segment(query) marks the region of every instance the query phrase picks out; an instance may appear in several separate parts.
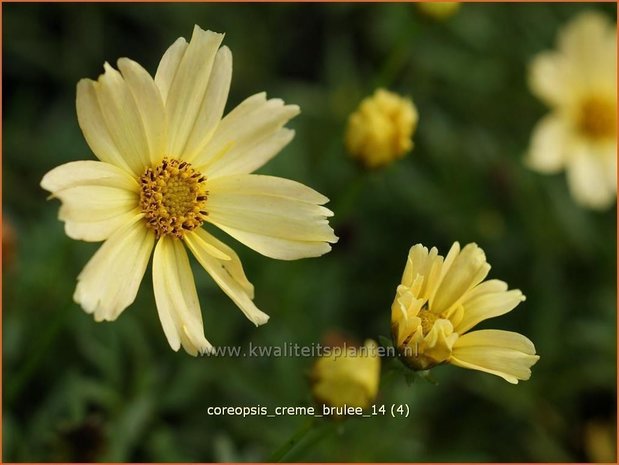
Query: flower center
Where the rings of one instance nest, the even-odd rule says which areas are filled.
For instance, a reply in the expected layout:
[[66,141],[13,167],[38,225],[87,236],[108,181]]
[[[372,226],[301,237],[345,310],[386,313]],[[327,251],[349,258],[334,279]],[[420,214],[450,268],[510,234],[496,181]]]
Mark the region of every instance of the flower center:
[[205,220],[208,213],[205,208],[208,192],[205,185],[206,177],[192,167],[189,163],[173,159],[164,158],[160,164],[153,168],[147,168],[140,179],[140,208],[145,215],[146,225],[155,231],[157,238],[166,235],[171,235],[181,239],[186,232],[201,226]]
[[614,101],[598,97],[591,97],[583,101],[580,109],[579,122],[579,126],[582,133],[587,136],[596,139],[600,139],[616,135],[616,110]]
[[437,315],[425,308],[423,308],[419,311],[418,316],[421,320],[421,325],[423,334],[426,335],[431,331],[436,321],[439,317]]

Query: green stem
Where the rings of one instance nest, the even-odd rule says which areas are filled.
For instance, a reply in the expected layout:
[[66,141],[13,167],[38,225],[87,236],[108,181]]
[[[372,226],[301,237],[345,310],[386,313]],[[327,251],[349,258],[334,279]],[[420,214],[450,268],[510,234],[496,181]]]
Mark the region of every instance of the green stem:
[[305,437],[305,435],[311,431],[315,423],[315,419],[313,417],[303,424],[301,426],[291,437],[270,456],[268,462],[280,462],[285,456],[289,454],[292,449]]

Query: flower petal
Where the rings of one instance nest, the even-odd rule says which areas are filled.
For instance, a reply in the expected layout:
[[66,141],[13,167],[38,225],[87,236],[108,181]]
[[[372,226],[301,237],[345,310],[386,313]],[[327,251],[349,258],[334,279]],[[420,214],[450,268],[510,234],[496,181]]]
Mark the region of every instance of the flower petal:
[[212,351],[212,346],[204,336],[202,316],[194,281],[187,255],[182,242],[178,239],[167,236],[163,236],[156,245],[153,258],[153,282],[155,298],[158,312],[164,332],[172,349],[176,351],[182,346],[191,355],[203,354]]
[[65,231],[69,237],[87,241],[101,241],[106,239],[115,231],[139,213],[136,208],[138,203],[137,193],[138,183],[123,170],[107,163],[94,161],[77,161],[62,165],[48,172],[42,179],[41,186],[52,193],[52,197],[58,197],[63,203],[59,212],[59,218],[65,222]]
[[[185,242],[196,258],[221,288],[256,326],[264,324],[270,319],[266,314],[259,310],[252,301],[254,293],[253,287],[245,275],[239,258],[233,250],[202,229],[200,228],[185,236]],[[228,259],[223,259],[214,255],[213,250],[217,251]]]
[[[150,165],[150,148],[144,122],[128,84],[119,72],[105,62],[104,67],[105,71],[92,86],[98,104],[96,108],[94,103],[87,99],[86,101],[93,104],[80,106],[79,85],[78,83],[78,119],[81,127],[81,119],[92,117],[100,118],[107,131],[107,136],[122,158],[125,166],[128,166],[134,175],[141,175],[146,167]],[[86,129],[82,127],[86,137]],[[96,155],[95,147],[91,147]]]
[[546,173],[554,173],[560,171],[565,165],[570,137],[570,129],[563,120],[562,118],[554,114],[552,114],[543,118],[537,125],[533,131],[531,139],[531,145],[525,162],[531,168],[539,172]]
[[[481,284],[474,289],[485,288],[488,290],[484,292],[477,291],[473,296],[469,293],[462,303],[464,310],[462,319],[456,326],[455,331],[461,335],[482,321],[505,314],[512,310],[521,302],[525,300],[525,297],[520,290],[515,290],[507,291],[507,285],[501,281],[495,280],[491,280]],[[502,288],[504,284],[506,288],[498,291],[492,290],[497,287],[499,282]]]
[[337,239],[328,223],[327,217],[332,216],[332,212],[321,205],[328,199],[315,191],[299,183],[285,179],[268,176],[250,175],[239,175],[219,178],[207,181],[209,193],[207,204],[208,214],[207,220],[216,225],[229,234],[260,253],[273,258],[288,260],[321,255],[332,249],[327,242],[335,243]]
[[467,291],[483,281],[490,269],[490,265],[486,261],[485,255],[482,249],[473,243],[467,245],[459,252],[459,246],[456,242],[446,257],[443,265],[446,270],[443,274],[443,277],[430,304],[431,311],[437,314],[447,312],[461,301]]
[[154,242],[154,234],[146,228],[140,220],[141,215],[137,215],[122,228],[116,231],[99,249],[87,264],[78,277],[78,283],[73,298],[78,303],[89,313],[93,313],[96,320],[100,321],[104,320],[111,321],[116,319],[122,311],[134,301],[150,257]]
[[118,60],[118,66],[132,95],[141,119],[143,123],[145,138],[149,148],[149,165],[153,165],[159,162],[165,154],[167,134],[164,105],[159,90],[150,74],[136,62],[126,58],[122,58]]
[[613,204],[616,198],[616,181],[609,182],[608,169],[608,163],[594,147],[584,143],[580,143],[571,148],[572,154],[567,169],[567,178],[571,192],[577,202],[586,207],[599,210],[608,208]]
[[[207,89],[218,49],[224,36],[210,31],[205,31],[195,25],[190,43],[185,48],[182,42],[177,41],[168,51],[162,60],[155,81],[160,86],[160,91],[165,97],[165,105],[168,123],[168,140],[167,155],[176,158],[183,158],[188,142],[192,136],[194,129],[199,132],[192,138],[207,137],[208,133],[200,133],[206,126],[197,120],[200,114],[208,124],[211,120],[208,111],[214,111],[216,118],[219,108],[203,108],[206,103],[214,102],[221,106],[221,95],[212,95],[213,91],[221,92],[225,85],[225,64],[220,61],[218,65],[224,69],[222,78],[217,72],[216,79],[222,81],[223,85],[215,85],[209,93]],[[209,101],[205,101],[205,95],[209,97]],[[222,56],[226,55],[225,51]]]
[[187,144],[183,153],[183,159],[191,162],[212,136],[222,118],[229,91],[232,73],[232,55],[228,47],[222,46],[217,53],[206,91],[192,130],[188,137]]
[[277,154],[294,136],[293,132],[282,128],[289,120],[300,112],[299,107],[295,105],[284,105],[283,101],[279,99],[266,100],[266,93],[260,93],[246,99],[226,116],[219,125],[212,138],[195,159],[194,164],[209,177],[215,177],[250,173],[261,167]]
[[530,368],[539,360],[539,356],[535,354],[535,347],[529,339],[519,333],[497,330],[481,330],[462,335],[454,345],[452,355],[449,362],[460,367],[482,371],[499,376],[513,384],[517,384],[519,380],[529,380],[531,373]]

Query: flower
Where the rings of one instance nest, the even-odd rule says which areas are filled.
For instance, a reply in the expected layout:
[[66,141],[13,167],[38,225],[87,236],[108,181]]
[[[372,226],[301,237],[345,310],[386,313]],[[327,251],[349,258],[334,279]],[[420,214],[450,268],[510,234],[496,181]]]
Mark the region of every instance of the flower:
[[269,317],[253,304],[254,291],[235,252],[201,227],[209,223],[265,256],[286,260],[324,255],[337,240],[327,220],[333,213],[323,206],[329,199],[302,184],[277,177],[249,174],[273,158],[294,136],[294,131],[283,127],[300,109],[276,99],[267,100],[264,92],[249,97],[222,119],[232,74],[232,57],[229,48],[220,46],[224,36],[195,26],[190,43],[179,37],[163,55],[154,79],[137,63],[124,57],[117,61],[120,72],[105,63],[105,72],[96,82],[85,78],[77,84],[77,115],[84,137],[99,161],[75,161],[57,167],[45,175],[40,185],[62,201],[59,216],[69,237],[89,241],[105,241],[80,274],[73,299],[98,321],[116,319],[134,300],[153,250],[152,274],[157,311],[168,342],[175,351],[181,346],[191,355],[208,352],[213,348],[204,335],[201,311],[186,248],[255,325],[265,324]]
[[568,24],[559,34],[557,50],[540,53],[533,61],[530,68],[530,89],[552,110],[535,126],[526,160],[529,167],[543,173],[553,173],[565,169],[570,190],[575,200],[584,206],[594,209],[602,209],[610,207],[616,199],[616,146],[617,138],[616,123],[616,26],[603,15],[592,12],[584,12]]
[[336,408],[345,406],[367,408],[372,404],[377,396],[380,376],[380,360],[377,343],[372,340],[367,340],[362,348],[344,344],[343,346],[327,347],[322,357],[318,358],[313,368],[311,377],[313,395],[317,402]]
[[468,244],[461,251],[459,243],[455,242],[445,258],[439,255],[436,247],[429,250],[420,244],[415,245],[410,249],[405,269],[392,306],[392,329],[394,341],[403,362],[413,370],[425,370],[442,363],[450,363],[457,366],[482,371],[499,376],[511,383],[529,379],[531,374],[530,367],[538,361],[533,343],[523,335],[513,332],[498,330],[468,331],[483,320],[505,314],[526,299],[520,290],[507,290],[507,284],[499,280],[484,281],[490,269],[483,251],[475,243]]
[[460,6],[460,2],[418,2],[416,5],[423,13],[432,18],[436,20],[443,20],[448,18],[454,15],[459,10]]
[[377,89],[373,95],[364,99],[357,110],[349,116],[345,141],[348,152],[363,165],[368,168],[377,168],[385,166],[402,157],[413,148],[412,136],[418,121],[418,114],[416,108],[410,99],[401,97],[396,94],[383,89]]

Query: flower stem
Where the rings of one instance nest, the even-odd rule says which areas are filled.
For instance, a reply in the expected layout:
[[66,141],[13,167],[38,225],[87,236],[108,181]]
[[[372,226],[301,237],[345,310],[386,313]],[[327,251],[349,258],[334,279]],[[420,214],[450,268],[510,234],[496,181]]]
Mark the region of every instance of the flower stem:
[[315,418],[311,417],[309,420],[302,424],[300,428],[281,446],[270,456],[268,462],[281,462],[299,443],[312,429],[315,423]]

